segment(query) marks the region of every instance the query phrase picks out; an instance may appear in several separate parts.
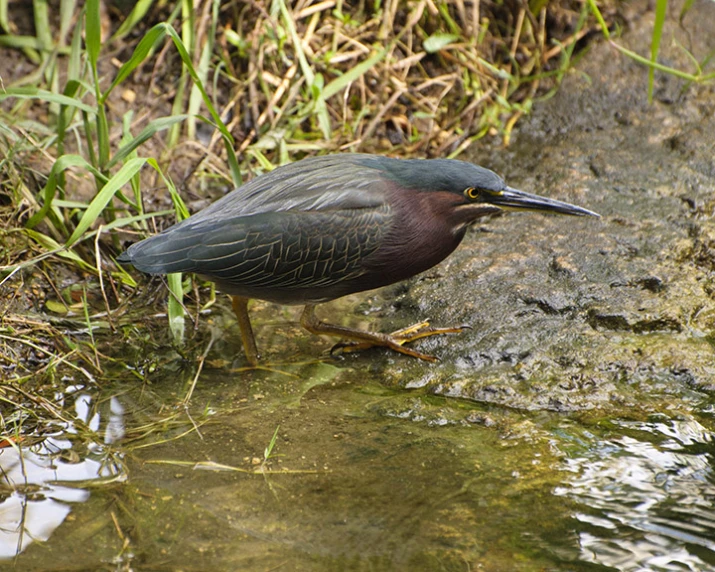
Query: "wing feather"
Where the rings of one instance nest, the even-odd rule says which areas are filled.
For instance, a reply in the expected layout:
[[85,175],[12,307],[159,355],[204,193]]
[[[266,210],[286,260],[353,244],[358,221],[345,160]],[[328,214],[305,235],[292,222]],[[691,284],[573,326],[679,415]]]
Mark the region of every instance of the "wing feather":
[[286,211],[216,219],[209,222],[199,221],[195,224],[174,226],[169,230],[132,246],[127,253],[135,267],[147,273],[194,272],[234,287],[297,289],[319,286],[328,286],[359,276],[365,272],[362,261],[378,248],[385,233],[389,230],[392,214],[389,208],[381,204],[378,208],[336,210],[328,212],[314,211],[302,212]]
[[375,157],[364,154],[337,154],[310,158],[283,166],[253,179],[178,225],[192,224],[213,220],[217,217],[231,217],[274,212],[297,211],[328,211],[378,208],[384,200],[385,179],[383,170],[375,166]]

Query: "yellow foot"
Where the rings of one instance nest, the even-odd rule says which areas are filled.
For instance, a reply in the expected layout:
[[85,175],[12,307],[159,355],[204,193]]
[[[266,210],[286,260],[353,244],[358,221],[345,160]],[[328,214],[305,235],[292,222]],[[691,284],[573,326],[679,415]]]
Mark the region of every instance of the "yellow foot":
[[353,341],[346,341],[335,344],[330,351],[331,355],[335,352],[346,353],[368,349],[372,347],[387,347],[404,354],[427,361],[436,362],[439,358],[408,348],[403,347],[404,345],[429,336],[459,333],[466,329],[470,329],[468,325],[446,328],[431,327],[428,321],[423,321],[383,336],[383,340]]

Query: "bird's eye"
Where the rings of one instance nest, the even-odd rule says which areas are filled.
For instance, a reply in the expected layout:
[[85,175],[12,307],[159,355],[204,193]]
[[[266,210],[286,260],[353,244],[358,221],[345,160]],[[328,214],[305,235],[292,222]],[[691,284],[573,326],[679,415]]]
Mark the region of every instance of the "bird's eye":
[[478,198],[480,194],[480,190],[476,188],[472,187],[469,187],[471,188],[467,188],[464,192],[464,195],[469,199],[474,200]]

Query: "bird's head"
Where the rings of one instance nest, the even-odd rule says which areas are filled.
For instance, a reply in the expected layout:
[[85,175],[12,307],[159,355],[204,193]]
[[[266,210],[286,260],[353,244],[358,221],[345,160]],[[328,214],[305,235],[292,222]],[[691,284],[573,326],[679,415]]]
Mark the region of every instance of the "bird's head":
[[578,216],[601,216],[593,211],[561,201],[518,190],[508,186],[503,179],[491,170],[463,161],[446,159],[397,161],[383,158],[381,164],[386,176],[393,179],[403,187],[428,192],[438,192],[446,201],[448,196],[452,196],[451,202],[462,220],[468,218],[470,212],[476,217],[500,210],[516,210],[550,212]]
[[445,171],[448,179],[444,184],[449,185],[450,191],[462,194],[463,198],[461,205],[465,207],[481,206],[485,207],[492,206],[504,210],[539,211],[578,216],[601,216],[593,211],[561,201],[518,190],[507,185],[504,180],[495,173],[487,169],[462,161],[451,161],[445,160],[442,166]]
[[469,186],[462,191],[465,201],[464,205],[481,205],[486,206],[491,205],[503,210],[539,211],[579,216],[601,216],[592,211],[572,204],[511,188],[501,181],[502,185],[483,185]]

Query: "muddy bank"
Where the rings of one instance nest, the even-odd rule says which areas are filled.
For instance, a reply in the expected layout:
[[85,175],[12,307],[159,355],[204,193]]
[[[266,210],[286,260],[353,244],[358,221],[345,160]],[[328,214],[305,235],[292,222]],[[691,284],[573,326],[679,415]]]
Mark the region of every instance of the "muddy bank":
[[[658,73],[653,105],[647,105],[647,72],[605,44],[595,45],[579,69],[569,74],[557,96],[540,106],[518,131],[509,149],[481,149],[469,159],[499,171],[515,187],[573,202],[601,213],[601,220],[512,213],[480,224],[446,263],[416,280],[409,288],[399,285],[384,293],[383,316],[401,326],[406,315],[431,318],[437,324],[469,323],[473,329],[458,336],[424,341],[420,348],[441,356],[442,362],[432,367],[393,358],[386,370],[394,383],[412,387],[428,387],[435,393],[528,409],[573,410],[644,405],[646,411],[674,393],[687,402],[695,391],[715,388],[715,163],[715,89],[711,86],[686,86],[684,82]],[[708,22],[715,21],[715,4],[702,2],[689,17],[690,34],[671,26],[663,38],[675,38],[701,58],[715,48]],[[647,54],[650,43],[650,25],[643,25],[620,41],[629,48]],[[675,42],[663,41],[662,61],[687,69],[689,64]]]

